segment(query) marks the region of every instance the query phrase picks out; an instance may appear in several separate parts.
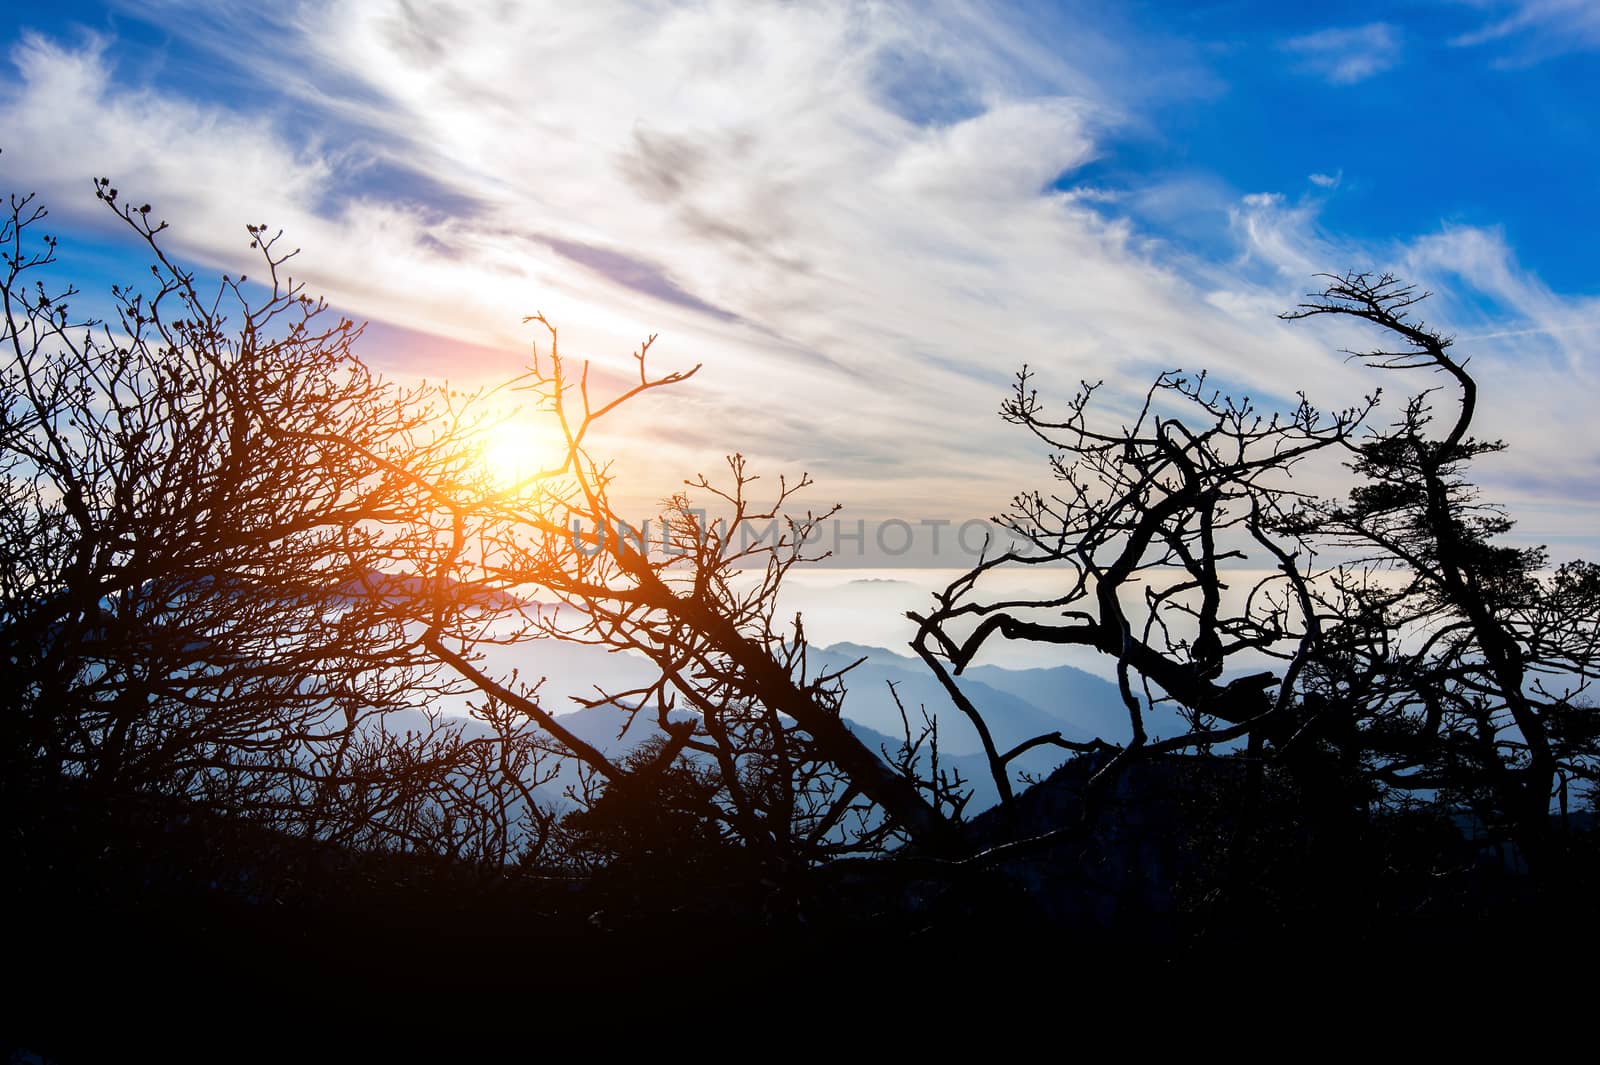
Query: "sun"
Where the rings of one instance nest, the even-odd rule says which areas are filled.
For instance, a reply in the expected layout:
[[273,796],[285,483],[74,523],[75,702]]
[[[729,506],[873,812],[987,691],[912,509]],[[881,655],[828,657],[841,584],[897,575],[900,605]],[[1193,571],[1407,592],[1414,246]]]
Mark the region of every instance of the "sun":
[[497,423],[484,431],[479,447],[480,460],[487,474],[500,489],[514,489],[529,483],[541,474],[553,472],[561,467],[566,457],[566,445],[558,428],[553,425],[542,425],[515,419]]

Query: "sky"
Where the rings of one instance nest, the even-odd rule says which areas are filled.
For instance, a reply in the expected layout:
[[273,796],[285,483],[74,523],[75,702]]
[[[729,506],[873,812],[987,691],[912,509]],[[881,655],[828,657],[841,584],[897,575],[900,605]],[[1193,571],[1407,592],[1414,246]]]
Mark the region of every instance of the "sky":
[[1510,506],[1520,542],[1549,543],[1553,560],[1599,556],[1600,436],[1590,415],[1600,371],[1600,268],[1590,248],[1599,226],[1600,6],[1583,0],[1392,0],[1387,4],[1175,3],[467,3],[144,3],[28,5],[10,20],[0,66],[0,186],[41,194],[82,288],[138,278],[145,261],[90,191],[101,174],[171,223],[168,247],[215,273],[251,269],[246,223],[268,222],[302,250],[296,270],[342,312],[371,323],[360,353],[387,375],[477,385],[515,373],[535,336],[522,317],[541,311],[560,327],[563,346],[617,381],[648,334],[661,370],[704,365],[692,382],[638,404],[603,443],[641,500],[739,450],[767,478],[809,472],[812,505],[844,504],[843,563],[942,566],[961,522],[998,513],[1017,490],[1049,486],[1043,450],[995,412],[1023,362],[1056,411],[1081,380],[1103,380],[1103,417],[1115,425],[1163,368],[1208,369],[1221,385],[1273,408],[1304,391],[1325,410],[1400,385],[1344,357],[1374,338],[1333,321],[1280,322],[1321,271],[1390,270],[1435,292],[1424,317],[1454,336],[1488,396],[1477,428],[1511,445],[1475,470],[1486,497]]

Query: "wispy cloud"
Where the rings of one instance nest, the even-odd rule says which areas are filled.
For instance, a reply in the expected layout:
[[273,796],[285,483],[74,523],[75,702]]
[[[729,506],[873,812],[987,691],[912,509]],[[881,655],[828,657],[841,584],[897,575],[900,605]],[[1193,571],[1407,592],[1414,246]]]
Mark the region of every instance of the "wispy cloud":
[[1334,85],[1350,85],[1367,79],[1395,67],[1401,59],[1402,43],[1398,30],[1386,22],[1374,22],[1355,27],[1326,29],[1286,40],[1281,47],[1297,57],[1297,69],[1320,77]]
[[[1451,224],[1414,240],[1373,245],[1338,238],[1322,230],[1314,206],[1289,204],[1280,195],[1258,195],[1245,198],[1234,217],[1242,255],[1247,262],[1299,280],[1331,264],[1396,274],[1435,294],[1413,314],[1457,337],[1456,356],[1469,360],[1492,400],[1480,401],[1475,429],[1485,438],[1510,441],[1511,450],[1484,463],[1479,475],[1491,498],[1529,508],[1544,524],[1522,530],[1531,537],[1588,535],[1587,518],[1567,508],[1588,497],[1600,478],[1600,443],[1589,408],[1570,397],[1600,388],[1600,359],[1594,341],[1600,298],[1559,296],[1521,265],[1499,230]],[[1371,350],[1375,335],[1358,325],[1328,322],[1324,340],[1342,351]],[[1267,313],[1260,290],[1229,293],[1225,304],[1246,315]],[[1390,379],[1380,384],[1415,388],[1418,383]]]
[[[678,7],[596,1],[483,10],[470,5],[443,19],[424,3],[287,7],[265,25],[243,6],[181,23],[219,51],[249,33],[248,73],[278,96],[243,107],[139,86],[100,43],[25,37],[10,52],[14,73],[0,82],[4,184],[48,190],[59,213],[93,220],[85,179],[104,172],[171,219],[182,250],[222,269],[248,268],[242,223],[271,221],[306,249],[297,266],[345,310],[441,339],[437,368],[456,377],[504,373],[530,338],[520,316],[541,309],[561,326],[566,346],[622,373],[639,338],[660,332],[657,353],[670,364],[706,363],[694,386],[641,410],[643,447],[615,440],[625,471],[659,487],[738,448],[766,470],[807,469],[821,480],[819,499],[843,499],[860,513],[988,514],[1043,472],[1034,445],[993,417],[1012,370],[1028,361],[1048,391],[1068,392],[1081,378],[1107,379],[1107,400],[1128,403],[1159,368],[1204,366],[1263,400],[1304,388],[1324,406],[1353,401],[1373,383],[1337,352],[1360,338],[1277,321],[1317,271],[1386,261],[1438,275],[1446,250],[1360,247],[1322,233],[1315,207],[1263,193],[1232,205],[1236,255],[1213,261],[1180,250],[1104,212],[1106,197],[1057,190],[1128,122],[1122,90],[1016,27],[958,5],[707,3]],[[1377,23],[1294,51],[1332,80],[1369,76],[1354,56],[1363,40],[1395,62],[1399,38]],[[1512,269],[1509,288],[1484,265],[1463,282],[1495,288],[1496,300],[1564,314],[1562,302]],[[1570,394],[1557,379],[1532,376],[1526,404]],[[1526,427],[1510,426],[1536,460],[1548,451]],[[1567,462],[1589,477],[1600,457],[1586,453]],[[415,347],[389,366],[414,369]],[[1528,355],[1554,367],[1548,346]]]
[[1559,55],[1600,49],[1600,5],[1591,0],[1489,0],[1487,21],[1478,27],[1451,40],[1452,45],[1464,47],[1487,47],[1496,50],[1498,65],[1523,66]]

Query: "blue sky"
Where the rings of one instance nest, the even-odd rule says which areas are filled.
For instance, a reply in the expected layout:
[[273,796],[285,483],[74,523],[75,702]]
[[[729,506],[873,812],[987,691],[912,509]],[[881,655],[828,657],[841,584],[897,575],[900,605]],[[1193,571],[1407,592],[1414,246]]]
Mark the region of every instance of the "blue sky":
[[1589,246],[1598,227],[1600,6],[1575,0],[1405,0],[1383,4],[518,3],[504,16],[421,3],[44,5],[14,19],[0,67],[0,180],[44,195],[81,277],[91,284],[138,275],[139,259],[92,200],[89,177],[104,173],[173,222],[172,246],[215,271],[249,269],[245,222],[281,224],[304,250],[298,268],[343,310],[374,323],[365,356],[393,374],[489,380],[516,366],[529,339],[521,315],[544,310],[575,349],[619,370],[640,338],[655,332],[666,364],[706,363],[691,389],[643,409],[616,447],[642,486],[666,483],[738,448],[771,472],[806,469],[855,515],[958,518],[994,513],[1015,490],[1043,480],[1042,455],[993,416],[1009,375],[1023,360],[1044,370],[1047,393],[1103,377],[1112,418],[1161,368],[1206,366],[1240,391],[1281,400],[1304,388],[1326,407],[1354,399],[1375,382],[1338,354],[1362,335],[1276,320],[1321,270],[1394,269],[1438,292],[1429,317],[1455,333],[1497,400],[1482,429],[1514,445],[1480,473],[1492,497],[1511,503],[1526,539],[1552,543],[1556,557],[1595,553],[1600,440],[1579,397],[1596,393],[1600,272]]
[[[1322,12],[1308,5],[1237,3],[1144,5],[1138,19],[1140,32],[1165,33],[1193,44],[1187,58],[1217,80],[1213,93],[1154,100],[1147,134],[1108,145],[1102,181],[1133,186],[1183,175],[1218,180],[1223,196],[1266,189],[1317,197],[1321,224],[1353,238],[1377,242],[1435,230],[1443,223],[1499,227],[1524,266],[1560,290],[1594,294],[1600,286],[1600,269],[1576,233],[1600,229],[1600,197],[1595,196],[1600,139],[1596,124],[1600,71],[1595,55],[1600,19],[1592,5],[1552,6],[1547,18],[1473,44],[1473,36],[1503,25],[1514,7],[1412,2],[1386,5],[1336,5]],[[1364,10],[1373,18],[1327,21],[1328,14]],[[1333,186],[1305,187],[1312,173],[1337,180]]]

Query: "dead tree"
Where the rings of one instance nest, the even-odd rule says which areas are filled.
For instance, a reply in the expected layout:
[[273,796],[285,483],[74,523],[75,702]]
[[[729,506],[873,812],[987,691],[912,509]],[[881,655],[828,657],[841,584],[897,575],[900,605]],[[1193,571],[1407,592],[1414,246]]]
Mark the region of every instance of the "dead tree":
[[[501,616],[472,615],[441,599],[430,614],[424,644],[478,689],[529,719],[601,783],[626,789],[689,758],[714,768],[717,787],[703,797],[701,809],[727,836],[782,863],[806,862],[843,850],[874,849],[894,832],[940,852],[956,844],[950,824],[910,775],[880,757],[854,736],[840,715],[841,675],[811,669],[801,621],[787,625],[775,614],[779,588],[826,514],[789,512],[794,494],[811,483],[780,478],[770,498],[757,500],[754,476],[740,455],[729,458],[726,481],[695,477],[648,519],[630,518],[612,506],[610,468],[587,447],[594,425],[640,396],[687,380],[695,370],[655,375],[649,367],[649,341],[635,353],[636,380],[604,401],[592,398],[587,363],[575,372],[560,351],[557,332],[540,316],[550,343],[512,387],[527,393],[536,412],[560,427],[564,459],[509,490],[497,487],[438,496],[451,528],[448,545],[429,572],[442,588],[468,588],[511,605]],[[485,646],[548,638],[634,652],[655,664],[655,681],[629,690],[600,689],[584,705],[617,707],[627,713],[626,731],[641,716],[666,738],[647,759],[614,760],[573,734],[527,683],[484,671],[480,653]]]
[[[743,459],[733,456],[725,485],[701,477],[663,506],[655,545],[609,503],[609,471],[587,448],[591,427],[645,393],[686,380],[693,371],[653,376],[640,349],[637,384],[592,404],[586,366],[574,377],[556,345],[492,397],[380,380],[353,352],[361,330],[306,294],[266,225],[247,227],[262,264],[259,280],[226,277],[210,290],[166,255],[148,206],[129,207],[107,180],[95,188],[152,255],[152,286],[115,288],[113,322],[74,319],[72,289],[50,292],[29,282],[54,262],[54,242],[29,243],[45,213],[28,198],[15,199],[6,227],[3,512],[0,638],[21,682],[6,698],[7,774],[166,792],[339,842],[411,847],[496,862],[539,851],[554,822],[533,791],[550,777],[548,753],[578,760],[597,782],[645,784],[688,757],[712,767],[719,786],[697,809],[728,836],[787,863],[910,837],[935,850],[953,843],[935,786],[866,748],[840,718],[841,677],[809,669],[803,630],[774,617],[777,590],[821,517],[784,515],[800,483],[779,482],[774,498],[757,504]],[[610,759],[570,731],[522,677],[486,674],[478,650],[538,637],[640,652],[659,667],[659,681],[639,691],[600,691],[593,701],[648,715],[667,738],[648,759]],[[510,489],[487,474],[474,442],[501,397],[521,394],[561,428],[566,460]],[[484,730],[437,714],[441,698],[464,693]],[[701,520],[696,501],[723,509],[716,521]]]
[[[1257,769],[1329,750],[1386,803],[1408,793],[1436,794],[1445,809],[1472,811],[1537,864],[1547,852],[1552,800],[1565,807],[1569,785],[1594,783],[1600,724],[1584,697],[1600,645],[1600,580],[1591,564],[1573,563],[1544,576],[1545,552],[1496,544],[1511,524],[1503,509],[1482,503],[1464,473],[1470,460],[1504,446],[1470,437],[1478,388],[1448,338],[1408,316],[1423,294],[1389,276],[1340,276],[1285,318],[1348,315],[1376,325],[1397,347],[1352,355],[1379,369],[1442,375],[1449,413],[1435,430],[1435,388],[1408,398],[1393,426],[1370,426],[1377,390],[1359,407],[1326,416],[1306,401],[1277,417],[1205,390],[1203,375],[1163,374],[1128,423],[1116,429],[1089,414],[1096,386],[1084,385],[1059,421],[1048,418],[1026,368],[1001,413],[1049,446],[1056,488],[1017,496],[1004,522],[1019,543],[989,556],[935,597],[934,609],[911,615],[920,625],[913,646],[977,730],[1004,802],[1012,795],[1007,766],[1021,752],[1046,743],[1074,751],[1111,746],[1100,780],[1138,756],[1242,743]],[[1044,734],[1003,752],[993,742],[983,711],[954,682],[994,638],[1086,647],[1113,659],[1128,715],[1128,734],[1082,745]],[[1288,478],[1296,464],[1319,452],[1346,458],[1353,485],[1343,502],[1305,495]],[[999,569],[1032,568],[1039,594],[1011,599],[987,595],[984,578]],[[1230,586],[1251,563],[1277,571],[1243,589]]]
[[[1349,438],[1372,404],[1328,415],[1304,400],[1286,414],[1268,415],[1207,389],[1204,375],[1162,374],[1127,425],[1113,429],[1091,415],[1097,385],[1083,384],[1059,420],[1050,419],[1025,367],[1001,413],[1049,446],[1056,488],[1018,495],[1000,521],[1017,539],[1009,549],[993,552],[936,596],[933,610],[910,614],[920,627],[911,644],[979,734],[1004,804],[1012,799],[1009,763],[1025,751],[1046,743],[1079,753],[1109,746],[1117,752],[1101,773],[1114,773],[1131,758],[1259,736],[1291,707],[1297,675],[1317,638],[1314,612],[1309,611],[1304,541],[1282,532],[1282,519],[1300,498],[1286,478],[1298,461]],[[1086,647],[1112,658],[1128,716],[1128,734],[1079,745],[1048,733],[1001,752],[994,743],[983,713],[954,681],[996,638]],[[986,578],[998,570],[1033,569],[1039,594],[1005,599],[986,596]],[[1247,559],[1247,551],[1264,555],[1278,572],[1247,589],[1232,589],[1229,567]],[[1284,660],[1283,675],[1256,669],[1241,676],[1234,662]]]
[[306,294],[265,225],[248,227],[263,275],[206,285],[167,256],[149,206],[129,206],[106,179],[95,190],[152,258],[146,284],[113,287],[109,321],[78,317],[74,287],[55,287],[57,241],[38,234],[46,213],[31,197],[13,197],[0,229],[5,258],[0,280],[0,479],[0,647],[8,663],[3,712],[5,775],[10,784],[67,782],[111,795],[145,791],[172,795],[299,833],[361,845],[416,848],[493,861],[538,848],[547,827],[540,812],[501,786],[512,769],[524,785],[540,775],[521,725],[474,736],[433,713],[435,700],[458,684],[427,652],[404,611],[371,589],[373,575],[403,567],[433,533],[418,522],[418,481],[367,461],[365,455],[394,455],[442,480],[463,467],[428,389],[400,389],[372,375],[351,350],[361,330]]

